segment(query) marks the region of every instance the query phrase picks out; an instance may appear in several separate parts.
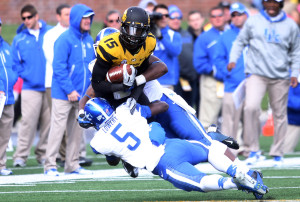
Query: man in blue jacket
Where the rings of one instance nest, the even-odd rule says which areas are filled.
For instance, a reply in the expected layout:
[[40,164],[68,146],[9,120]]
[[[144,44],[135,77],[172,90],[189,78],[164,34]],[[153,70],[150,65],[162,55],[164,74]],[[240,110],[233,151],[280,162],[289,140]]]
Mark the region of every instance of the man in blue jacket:
[[92,9],[82,4],[78,4],[73,6],[70,13],[70,26],[68,30],[61,34],[54,44],[53,75],[52,86],[52,115],[51,126],[48,141],[46,156],[46,160],[44,168],[46,175],[55,176],[60,175],[57,171],[56,158],[65,129],[66,131],[66,152],[64,172],[68,174],[92,174],[92,172],[81,168],[79,164],[79,157],[80,143],[82,140],[83,132],[82,128],[78,125],[76,120],[78,111],[78,101],[83,97],[86,90],[90,83],[91,74],[88,68],[88,63],[95,58],[93,47],[93,40],[89,33],[94,13]]
[[36,158],[38,162],[42,164],[45,158],[45,153],[48,135],[50,127],[50,112],[45,90],[45,76],[46,62],[42,47],[44,35],[50,27],[44,21],[40,20],[38,13],[35,7],[29,4],[23,7],[21,11],[21,17],[24,23],[17,29],[17,34],[14,38],[12,45],[13,65],[17,70],[19,75],[24,81],[21,94],[22,99],[21,102],[21,114],[22,112],[21,126],[19,126],[17,147],[13,157],[14,161],[14,166],[19,166],[23,167],[26,166],[26,160],[29,155],[33,140],[36,134],[36,131],[38,124],[40,129],[40,138],[35,150]]
[[224,12],[222,7],[214,7],[209,11],[210,17],[210,21],[213,27],[209,30],[201,34],[196,40],[194,46],[194,66],[197,71],[201,76],[200,93],[200,102],[199,119],[203,126],[207,129],[209,125],[216,122],[221,109],[223,88],[222,90],[222,77],[217,70],[214,64],[213,57],[215,53],[216,47],[217,42],[224,30],[225,22]]
[[[242,113],[243,105],[235,106],[233,98],[233,92],[244,79],[245,78],[244,67],[244,57],[245,56],[241,55],[237,63],[237,67],[233,71],[229,72],[227,69],[227,65],[229,61],[229,56],[232,45],[244,23],[249,15],[247,9],[243,4],[239,3],[234,3],[230,6],[231,20],[231,29],[225,31],[223,35],[221,35],[219,40],[216,46],[216,52],[214,58],[214,62],[217,69],[221,74],[223,78],[224,84],[224,94],[222,108],[222,132],[227,135],[237,139],[238,128]],[[243,53],[246,54],[247,46]]]
[[17,80],[17,74],[16,70],[12,68],[12,63],[11,48],[8,43],[4,41],[1,35],[2,27],[2,22],[0,18],[0,100],[4,95],[6,98],[4,102],[4,107],[1,115],[1,103],[0,106],[0,163],[0,175],[8,175],[13,174],[11,170],[6,169],[6,150],[11,134],[11,130],[13,125],[14,111],[14,103],[13,86]]
[[[288,119],[288,125],[286,134],[284,142],[284,153],[293,153],[296,147],[299,143],[300,137],[300,86],[299,84],[296,88],[290,87],[288,97],[287,115]],[[300,76],[298,76],[298,82],[300,82]]]
[[182,48],[182,44],[181,37],[179,33],[169,28],[168,23],[169,14],[167,6],[163,4],[159,4],[155,6],[154,11],[161,14],[162,18],[156,21],[156,24],[161,34],[156,36],[157,41],[156,42],[156,47],[154,53],[155,56],[159,58],[166,64],[168,68],[168,72],[164,75],[158,79],[159,83],[165,87],[169,88],[174,89],[174,86],[178,84],[179,78],[179,70],[180,72],[178,57],[181,52]]

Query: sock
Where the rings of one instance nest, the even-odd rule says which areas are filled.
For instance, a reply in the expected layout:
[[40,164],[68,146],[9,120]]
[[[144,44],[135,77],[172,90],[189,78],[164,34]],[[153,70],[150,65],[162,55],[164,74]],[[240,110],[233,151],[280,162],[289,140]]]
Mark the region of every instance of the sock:
[[222,190],[232,189],[237,188],[236,184],[228,177],[224,177],[220,175],[214,174],[216,175],[208,175],[203,177],[200,182],[200,188],[205,192],[215,191]]

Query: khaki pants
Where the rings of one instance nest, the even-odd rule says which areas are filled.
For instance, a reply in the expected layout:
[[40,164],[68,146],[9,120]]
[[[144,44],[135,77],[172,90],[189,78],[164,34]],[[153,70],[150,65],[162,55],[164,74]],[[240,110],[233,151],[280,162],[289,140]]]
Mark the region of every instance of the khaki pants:
[[3,110],[2,115],[0,119],[0,170],[6,168],[6,152],[7,146],[11,135],[12,125],[13,127],[14,109],[14,105],[5,105]]
[[48,103],[45,92],[34,91],[30,90],[22,90],[21,95],[21,110],[22,114],[21,123],[18,132],[18,138],[16,151],[13,156],[14,160],[20,159],[26,162],[28,155],[29,157],[31,147],[35,138],[38,125],[40,132],[39,140],[35,149],[36,158],[39,162],[45,159],[46,148],[47,142],[50,126],[50,111]]
[[200,94],[200,107],[199,114],[200,112],[199,119],[206,131],[211,124],[217,124],[218,117],[222,106],[222,98],[217,97],[217,80],[212,77],[213,76],[205,75],[201,75]]
[[289,86],[289,80],[279,79],[271,79],[264,77],[256,75],[252,75],[247,78],[245,83],[246,91],[245,103],[244,112],[244,144],[246,152],[254,151],[258,151],[260,148],[259,143],[259,139],[261,132],[261,126],[259,117],[261,110],[261,102],[267,90],[268,91],[270,104],[272,110],[274,121],[274,136],[273,143],[270,150],[270,156],[283,156],[283,145],[287,128],[287,102]]
[[241,118],[243,106],[242,103],[237,110],[236,108],[233,99],[232,93],[225,93],[223,98],[222,111],[222,133],[226,135],[226,136],[230,136],[234,138],[234,139],[238,139],[237,138],[239,127],[239,125]]
[[294,152],[295,148],[298,144],[300,139],[300,126],[296,125],[291,125],[289,124],[287,128],[287,132],[285,137],[284,144],[283,149],[284,147],[284,153],[290,153]]
[[[59,153],[58,157],[62,159],[63,161],[65,160],[66,146],[66,138],[64,134],[60,147],[59,152]],[[83,139],[80,146],[80,157],[86,157],[86,143],[85,136],[83,136]],[[46,93],[48,102],[50,107],[50,111],[51,111],[52,105],[52,99],[51,92],[51,88],[46,88]]]
[[79,125],[76,120],[78,112],[78,102],[70,102],[65,100],[53,99],[52,100],[51,128],[50,131],[48,141],[45,166],[44,167],[45,171],[51,168],[56,168],[56,158],[58,154],[60,145],[65,131],[66,131],[66,149],[65,164],[64,169],[65,173],[69,173],[75,170],[80,167],[78,162],[79,156],[80,145],[82,141],[83,129]]

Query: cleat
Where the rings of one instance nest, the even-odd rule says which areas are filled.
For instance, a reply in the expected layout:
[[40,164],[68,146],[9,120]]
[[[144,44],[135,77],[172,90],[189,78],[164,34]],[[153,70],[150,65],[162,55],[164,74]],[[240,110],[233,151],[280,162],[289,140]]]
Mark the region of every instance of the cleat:
[[134,178],[138,177],[139,171],[140,170],[136,167],[134,167],[130,164],[122,160],[122,164],[124,169],[130,176]]
[[239,149],[239,145],[235,139],[231,137],[227,136],[224,135],[215,124],[211,124],[208,128],[207,133],[212,139],[219,141],[224,144],[228,147],[232,149],[238,150]]
[[262,199],[264,194],[268,193],[269,191],[268,187],[267,186],[263,184],[262,178],[263,176],[260,172],[253,170],[249,170],[248,173],[238,172],[237,172],[235,178],[234,176],[233,180],[236,184],[239,190],[240,190],[244,191],[248,193],[252,192],[254,195],[256,199]]

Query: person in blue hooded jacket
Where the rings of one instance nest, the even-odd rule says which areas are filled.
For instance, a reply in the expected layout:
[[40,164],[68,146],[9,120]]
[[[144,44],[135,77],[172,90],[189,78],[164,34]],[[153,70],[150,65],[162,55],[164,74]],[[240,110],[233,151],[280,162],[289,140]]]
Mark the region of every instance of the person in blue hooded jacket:
[[18,28],[17,33],[13,40],[12,46],[13,66],[17,69],[19,76],[24,80],[21,95],[21,110],[22,118],[18,133],[18,139],[16,151],[13,156],[14,162],[14,166],[18,166],[22,167],[26,166],[27,157],[29,156],[31,147],[35,136],[38,125],[40,130],[40,137],[35,150],[36,158],[38,163],[42,164],[45,158],[45,152],[50,125],[50,112],[45,90],[45,78],[46,62],[42,47],[44,35],[51,27],[47,25],[44,21],[39,20],[39,15],[36,9],[33,5],[27,4],[21,10],[21,17],[24,23]]
[[[294,88],[292,87],[289,88],[288,98],[287,113],[288,125],[286,135],[286,139],[285,137],[283,149],[285,154],[294,152],[294,151],[296,147],[299,143],[300,137],[300,85],[296,85],[298,86]],[[300,76],[298,76],[298,82],[300,82]]]
[[174,86],[178,84],[179,80],[180,70],[179,64],[178,57],[181,52],[182,48],[182,44],[181,35],[177,32],[169,28],[168,23],[169,14],[168,7],[163,4],[159,4],[155,6],[153,11],[161,14],[162,18],[155,22],[158,28],[158,31],[156,35],[156,47],[153,54],[166,64],[168,68],[168,72],[164,75],[158,79],[159,83],[165,87],[172,89],[174,89]]
[[216,47],[217,42],[219,38],[224,32],[225,22],[224,12],[222,7],[214,7],[209,11],[210,17],[210,21],[213,27],[207,31],[199,35],[194,44],[194,53],[193,60],[194,66],[197,72],[201,75],[200,90],[200,99],[199,120],[207,130],[210,124],[216,124],[221,109],[222,99],[222,88],[218,89],[222,84],[222,78],[216,68],[214,64],[213,57],[215,53]]
[[227,30],[220,37],[218,42],[216,46],[216,51],[214,57],[214,63],[217,69],[222,75],[224,83],[224,94],[222,106],[222,132],[227,135],[237,139],[238,128],[241,118],[242,114],[243,104],[240,104],[240,106],[235,106],[233,98],[233,92],[238,86],[245,78],[244,67],[245,63],[243,55],[247,53],[246,52],[247,46],[242,54],[238,60],[237,66],[233,71],[229,72],[227,69],[227,65],[229,61],[229,56],[232,45],[238,34],[240,30],[249,16],[247,8],[242,4],[238,2],[231,4],[230,8],[231,18],[231,29]]
[[4,96],[6,97],[2,114],[0,112],[0,129],[1,127],[0,134],[0,175],[8,175],[12,174],[12,170],[6,169],[6,150],[11,134],[13,124],[14,114],[14,103],[13,86],[17,80],[17,73],[15,69],[13,69],[12,63],[11,48],[9,44],[3,39],[1,35],[2,27],[2,22],[0,18],[0,96]]
[[71,8],[70,17],[70,26],[68,30],[61,34],[54,44],[53,73],[52,88],[52,115],[51,126],[48,141],[46,156],[46,160],[44,168],[46,175],[55,176],[60,175],[57,171],[56,158],[65,129],[66,131],[66,152],[64,172],[68,174],[90,174],[93,172],[83,169],[79,164],[79,156],[80,144],[82,140],[83,132],[82,128],[78,125],[76,120],[78,111],[78,101],[84,96],[85,92],[90,84],[90,80],[91,74],[88,68],[88,65],[95,57],[93,46],[93,39],[89,34],[94,14],[93,10],[85,5],[81,4],[76,4]]

